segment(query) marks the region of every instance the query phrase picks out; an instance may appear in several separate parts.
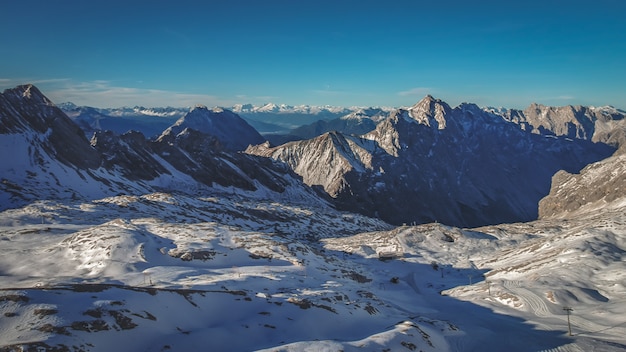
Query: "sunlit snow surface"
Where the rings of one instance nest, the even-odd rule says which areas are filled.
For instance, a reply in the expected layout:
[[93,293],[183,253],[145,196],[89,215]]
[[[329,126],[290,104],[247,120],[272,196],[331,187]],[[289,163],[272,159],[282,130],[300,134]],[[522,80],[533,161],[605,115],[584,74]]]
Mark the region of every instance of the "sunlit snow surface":
[[[118,196],[89,201],[40,201],[0,214],[0,348],[34,347],[94,351],[169,351],[196,350],[227,351],[271,350],[354,351],[586,351],[590,350],[617,351],[626,349],[626,220],[623,204],[569,220],[557,219],[468,230],[433,224],[393,228],[377,220],[320,207],[256,201],[226,193],[196,198],[181,194],[155,193],[139,196]],[[566,306],[571,307],[572,336],[568,336]]]

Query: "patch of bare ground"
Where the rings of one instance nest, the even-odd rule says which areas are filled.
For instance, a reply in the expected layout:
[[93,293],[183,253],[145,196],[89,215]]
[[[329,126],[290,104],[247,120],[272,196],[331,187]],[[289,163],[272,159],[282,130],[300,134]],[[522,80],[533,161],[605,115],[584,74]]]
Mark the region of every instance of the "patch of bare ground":
[[318,304],[316,304],[307,299],[302,299],[302,300],[292,297],[287,300],[287,301],[301,308],[302,309],[308,309],[312,307],[322,308],[331,312],[337,314],[337,313],[332,307],[324,305]]
[[359,283],[367,283],[372,281],[373,280],[361,274],[354,271],[341,270],[345,277],[349,278]]

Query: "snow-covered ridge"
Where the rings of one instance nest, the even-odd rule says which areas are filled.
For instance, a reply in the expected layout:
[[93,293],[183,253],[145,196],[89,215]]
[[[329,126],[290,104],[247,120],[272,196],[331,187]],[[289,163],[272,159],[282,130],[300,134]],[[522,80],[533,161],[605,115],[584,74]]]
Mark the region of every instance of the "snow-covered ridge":
[[343,113],[349,113],[356,108],[351,108],[331,106],[294,105],[267,103],[262,105],[242,104],[237,104],[232,107],[232,111],[239,113],[290,113],[313,114],[319,114],[325,112],[329,112],[334,114]]
[[142,116],[161,117],[179,117],[188,112],[190,107],[141,107],[143,106],[111,108],[113,107],[102,108],[79,106],[71,102],[65,102],[56,105],[61,109],[71,115],[79,114],[81,110],[90,109],[103,115],[118,117],[138,117]]

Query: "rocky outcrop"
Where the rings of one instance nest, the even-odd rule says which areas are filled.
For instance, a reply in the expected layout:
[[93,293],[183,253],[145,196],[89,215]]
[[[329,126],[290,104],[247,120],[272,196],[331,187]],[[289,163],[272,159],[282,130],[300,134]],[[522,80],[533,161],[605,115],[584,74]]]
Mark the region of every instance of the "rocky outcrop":
[[613,204],[626,201],[626,153],[620,152],[611,157],[589,165],[577,173],[570,173],[563,171],[557,172],[552,179],[552,185],[549,194],[539,202],[539,218],[547,218],[557,216],[566,217],[581,211],[598,209]]
[[344,192],[349,192],[350,182],[346,179],[346,175],[353,171],[360,172],[372,168],[371,162],[372,156],[367,147],[374,145],[369,141],[351,136],[346,136],[337,132],[329,132],[313,139],[288,143],[280,147],[270,148],[268,143],[250,147],[246,150],[247,154],[269,157],[284,162],[299,175],[303,177],[304,183],[314,186],[321,186],[331,197],[335,197]]
[[505,119],[518,125],[524,130],[537,134],[562,136],[574,139],[581,139],[608,144],[616,148],[626,143],[626,112],[610,106],[598,107],[572,106],[552,107],[532,103],[528,108],[522,111],[518,110],[507,110],[500,113]]
[[226,187],[232,186],[246,190],[255,191],[262,185],[275,192],[283,192],[294,178],[299,178],[286,166],[268,159],[250,155],[225,151],[217,138],[187,127],[186,129],[177,134],[164,134],[152,144],[155,152],[178,170],[189,175],[199,182],[209,186],[218,185]]

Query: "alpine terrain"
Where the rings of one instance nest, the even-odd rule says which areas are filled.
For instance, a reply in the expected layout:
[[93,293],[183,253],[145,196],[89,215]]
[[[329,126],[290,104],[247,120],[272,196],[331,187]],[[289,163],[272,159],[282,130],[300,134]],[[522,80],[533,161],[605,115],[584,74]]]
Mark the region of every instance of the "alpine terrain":
[[442,101],[429,96],[408,109],[399,109],[380,122],[373,131],[359,136],[330,132],[308,140],[292,142],[274,148],[266,144],[247,148],[248,153],[270,157],[285,162],[309,184],[322,186],[341,209],[358,212],[380,218],[396,225],[437,221],[457,226],[474,226],[536,219],[538,214],[537,203],[548,192],[552,175],[560,170],[577,172],[588,163],[602,159],[612,154],[615,149],[605,144],[560,136],[529,133],[501,116],[484,110],[473,104],[462,104],[454,109]]
[[527,111],[485,108],[466,103],[454,108],[430,95],[412,107],[395,110],[361,133],[324,132],[311,138],[273,146],[234,111],[198,106],[170,116],[166,127],[148,136],[138,131],[114,131],[72,120],[33,85],[23,85],[0,93],[0,351],[312,351],[626,351],[626,165],[624,111],[612,108],[531,106]]

